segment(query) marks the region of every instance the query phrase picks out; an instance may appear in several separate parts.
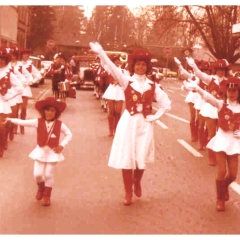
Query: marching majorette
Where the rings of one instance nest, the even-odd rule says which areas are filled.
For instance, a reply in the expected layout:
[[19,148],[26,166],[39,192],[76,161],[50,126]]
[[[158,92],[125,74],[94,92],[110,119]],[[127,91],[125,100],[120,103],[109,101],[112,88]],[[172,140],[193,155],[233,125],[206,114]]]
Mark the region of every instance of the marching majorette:
[[[32,127],[36,128],[37,132],[37,145],[29,155],[30,158],[34,160],[34,177],[38,185],[38,189],[36,195],[36,200],[42,200],[43,206],[51,206],[51,194],[53,186],[53,173],[56,166],[58,162],[63,161],[65,158],[62,153],[63,150],[72,139],[72,134],[68,127],[61,121],[58,119],[66,107],[66,103],[57,101],[55,97],[47,97],[46,99],[36,102],[35,105],[36,110],[40,113],[41,117],[33,119],[25,120],[14,118],[6,118],[6,122],[11,122],[18,125],[26,127]],[[65,137],[60,141],[61,134]]]
[[[29,97],[32,97],[32,93],[31,90],[30,85],[34,83],[39,82],[42,77],[41,73],[38,70],[32,63],[29,59],[31,53],[32,53],[31,49],[21,49],[19,50],[20,58],[21,63],[22,61],[22,66],[31,74],[32,78],[32,79],[28,77],[25,75],[26,80],[28,81],[28,85],[24,87],[24,90],[22,98],[23,100],[20,107],[20,118],[24,120],[25,118],[26,120],[27,112],[28,101]],[[20,126],[20,130],[21,134],[24,134],[25,133],[24,128],[23,126]]]
[[[219,99],[223,98],[222,97],[221,84],[228,79],[225,77],[228,76],[228,73],[230,69],[230,65],[227,60],[223,59],[218,59],[214,64],[212,67],[213,69],[213,74],[211,75],[205,73],[200,70],[197,66],[192,58],[187,57],[186,59],[188,63],[193,69],[196,76],[208,85],[208,90],[211,94]],[[216,134],[217,129],[218,127],[217,123],[218,117],[217,108],[213,106],[209,103],[205,101],[200,111],[200,114],[204,117],[205,117],[208,135],[208,139],[206,140],[210,141]],[[209,163],[207,163],[211,166],[216,166],[217,163],[215,153],[210,149],[208,149],[208,153]]]
[[[191,141],[193,142],[197,142],[198,140],[198,122],[199,124],[197,112],[195,107],[194,106],[198,98],[198,93],[193,91],[189,91],[185,99],[185,101],[188,105],[189,106],[190,118],[190,125]],[[180,61],[175,57],[174,56],[174,61],[177,63],[179,70],[180,75],[184,78],[186,79],[189,78],[193,80],[196,80],[199,85],[199,78],[197,78],[193,72],[191,67],[187,66],[187,67],[188,68],[184,69]]]
[[191,80],[184,81],[184,85],[188,88],[198,91],[204,99],[206,101],[217,109],[218,115],[218,125],[219,127],[215,136],[211,139],[207,145],[207,148],[215,152],[216,155],[217,165],[216,187],[217,195],[216,207],[217,211],[225,211],[225,201],[229,200],[228,186],[236,179],[238,171],[238,156],[240,153],[240,84],[240,79],[236,77],[229,77],[226,81],[222,82],[222,86],[223,100],[216,97],[198,86]]
[[14,73],[9,69],[8,64],[10,60],[10,56],[8,52],[5,47],[0,47],[0,157],[2,157],[4,152],[7,148],[8,140],[8,134],[10,126],[9,124],[3,124],[3,119],[9,116],[12,112],[11,106],[10,103],[10,99],[14,99],[15,96],[22,93],[23,90],[23,86]]
[[[108,112],[108,120],[109,132],[109,136],[114,136],[119,119],[120,119],[124,101],[125,101],[124,91],[122,87],[119,84],[117,80],[115,80],[109,73],[108,78],[108,80],[109,84],[104,94],[103,94],[102,98],[107,100]],[[121,66],[120,55],[113,54],[109,56],[110,60],[118,67],[120,68]]]
[[[10,46],[12,47],[9,47],[9,53],[11,58],[9,63],[8,65],[10,69],[17,77],[22,84],[23,86],[23,92],[15,97],[16,105],[12,106],[12,112],[11,117],[16,118],[20,117],[19,116],[19,110],[23,102],[23,98],[21,98],[30,92],[31,94],[31,90],[29,86],[32,82],[33,79],[31,75],[22,64],[22,63],[19,59],[19,51],[18,47],[14,46]],[[17,125],[11,124],[9,135],[10,140],[13,140],[14,136],[17,132]]]
[[[154,162],[155,158],[153,127],[153,122],[160,118],[166,111],[171,109],[171,102],[167,95],[159,86],[145,76],[151,71],[151,54],[143,49],[138,49],[128,56],[128,68],[130,72],[130,76],[122,72],[122,69],[118,68],[108,57],[100,44],[96,42],[90,42],[90,48],[97,54],[101,61],[101,65],[108,71],[124,90],[126,107],[118,123],[112,145],[108,163],[108,166],[117,169],[121,169],[125,191],[124,205],[130,205],[132,202],[132,195],[133,191],[132,187],[134,187],[134,192],[137,197],[142,197],[141,180],[147,163]],[[154,99],[157,103],[158,109],[154,115],[152,112],[152,103]]]

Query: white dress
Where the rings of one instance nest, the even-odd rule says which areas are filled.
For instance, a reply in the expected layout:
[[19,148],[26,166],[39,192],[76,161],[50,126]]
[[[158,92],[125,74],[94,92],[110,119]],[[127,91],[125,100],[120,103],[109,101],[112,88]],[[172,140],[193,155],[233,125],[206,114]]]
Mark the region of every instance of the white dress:
[[[219,127],[217,132],[215,136],[210,140],[206,147],[214,151],[215,152],[219,152],[224,151],[227,155],[240,154],[240,139],[235,138],[233,134],[233,131],[230,130],[226,131],[223,130]],[[205,95],[204,99],[214,106],[215,106],[219,113],[223,105],[223,100],[220,100],[215,98],[209,93]],[[232,102],[228,102],[229,105],[226,107],[233,111],[233,113],[240,113],[240,104],[236,101]]]
[[[37,145],[29,155],[30,159],[37,160],[43,162],[59,162],[64,160],[65,159],[62,153],[55,153],[51,148],[47,147],[48,148],[41,147]],[[62,122],[60,131],[64,136],[64,137],[60,142],[59,144],[64,147],[69,143],[72,138],[72,134],[71,132],[63,122]],[[38,125],[38,119],[23,120],[15,118],[11,118],[11,122],[15,124],[27,127],[33,127],[37,129]],[[48,125],[46,121],[46,127],[49,131],[54,122],[50,122]],[[49,137],[54,137],[53,134]]]
[[[108,166],[113,168],[120,169],[134,169],[137,167],[140,169],[146,169],[146,163],[153,163],[155,159],[154,137],[153,132],[154,123],[145,121],[145,119],[141,112],[133,115],[132,115],[125,109],[118,123],[112,145],[108,163]],[[104,53],[103,53],[98,56],[100,57],[102,66],[114,77],[125,90],[129,83],[134,90],[139,92],[142,94],[151,88],[150,82],[152,84],[153,82],[144,75],[140,76],[135,74],[131,77],[121,72]],[[159,86],[155,84],[155,91],[154,95],[158,105],[158,109],[163,113],[166,111],[171,109],[171,102],[167,95]],[[144,83],[142,86],[140,82]]]

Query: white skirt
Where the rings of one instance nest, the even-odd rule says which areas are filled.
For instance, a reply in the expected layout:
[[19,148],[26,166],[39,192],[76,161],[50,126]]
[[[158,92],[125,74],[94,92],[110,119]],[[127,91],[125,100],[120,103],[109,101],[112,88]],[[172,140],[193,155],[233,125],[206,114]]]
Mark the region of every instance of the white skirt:
[[186,103],[195,103],[198,97],[198,93],[196,92],[189,91],[189,92],[186,97],[185,100]]
[[11,107],[9,103],[9,101],[3,101],[1,97],[1,93],[0,95],[0,114],[8,114],[12,113]]
[[204,99],[203,101],[203,99],[199,93],[198,94],[198,95],[194,105],[194,108],[197,110],[201,110],[202,107],[205,101]]
[[109,85],[102,97],[103,97],[103,99],[113,100],[120,101],[120,100],[125,101],[125,97],[123,88],[117,84],[118,85],[110,84]]
[[226,132],[219,128],[216,134],[209,142],[206,147],[213,150],[214,152],[218,152],[222,151],[226,153],[227,155],[240,154],[240,140],[234,137],[232,131],[228,131]]
[[37,160],[43,162],[59,162],[64,160],[65,159],[62,153],[59,154],[54,152],[52,149],[47,146],[46,148],[40,147],[37,145],[35,149],[29,154],[29,157],[34,160]]
[[32,92],[30,86],[25,86],[27,87],[24,87],[22,94],[22,96],[28,97],[32,97]]
[[146,169],[146,163],[153,163],[155,160],[154,140],[153,129],[153,124],[155,123],[146,122],[142,114],[136,114],[131,116],[127,110],[125,109],[118,123],[115,136],[114,137],[112,145],[109,159],[108,166],[118,169],[136,169],[137,166],[140,169]]
[[208,117],[214,119],[218,119],[218,113],[217,108],[213,106],[209,103],[208,102],[204,102],[201,109],[199,113],[204,117]]

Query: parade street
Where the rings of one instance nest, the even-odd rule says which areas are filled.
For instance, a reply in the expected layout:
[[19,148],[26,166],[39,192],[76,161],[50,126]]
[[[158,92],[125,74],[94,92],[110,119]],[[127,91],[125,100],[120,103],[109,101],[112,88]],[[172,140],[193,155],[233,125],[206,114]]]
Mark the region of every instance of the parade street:
[[[198,143],[190,141],[189,116],[188,106],[184,101],[187,93],[181,90],[181,82],[175,79],[165,79],[161,82],[164,90],[172,100],[172,109],[161,117],[160,121],[154,122],[155,134],[155,163],[147,165],[142,182],[142,197],[138,198],[134,196],[132,206],[123,206],[124,192],[121,171],[108,167],[108,159],[113,138],[108,136],[107,113],[101,108],[100,101],[96,99],[91,90],[77,90],[77,99],[67,98],[67,108],[60,117],[73,133],[73,139],[63,151],[66,160],[57,164],[54,176],[55,180],[52,193],[51,206],[47,207],[42,206],[35,198],[37,187],[33,177],[33,161],[27,155],[36,147],[36,129],[26,127],[24,135],[17,134],[0,160],[0,178],[1,186],[0,197],[1,201],[0,210],[0,234],[240,234],[240,199],[239,190],[240,178],[230,185],[230,199],[226,203],[226,212],[217,212],[215,208],[216,195],[215,180],[217,167],[208,166],[207,150],[197,151]],[[35,101],[52,95],[51,80],[46,80],[44,85],[32,89],[33,98],[29,100],[27,119],[38,117],[38,113],[34,108]]]

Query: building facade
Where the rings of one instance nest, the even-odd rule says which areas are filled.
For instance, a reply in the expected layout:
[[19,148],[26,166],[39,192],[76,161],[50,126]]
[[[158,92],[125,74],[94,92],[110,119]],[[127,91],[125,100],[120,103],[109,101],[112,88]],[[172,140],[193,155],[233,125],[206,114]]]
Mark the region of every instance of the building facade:
[[7,46],[16,45],[20,47],[26,47],[26,43],[27,35],[29,31],[29,22],[30,10],[28,6],[0,6],[0,45],[3,46]]
[[17,39],[18,19],[18,13],[17,6],[0,6],[0,42],[1,46],[7,46],[15,44],[17,44]]

